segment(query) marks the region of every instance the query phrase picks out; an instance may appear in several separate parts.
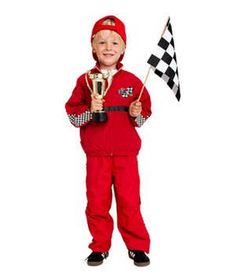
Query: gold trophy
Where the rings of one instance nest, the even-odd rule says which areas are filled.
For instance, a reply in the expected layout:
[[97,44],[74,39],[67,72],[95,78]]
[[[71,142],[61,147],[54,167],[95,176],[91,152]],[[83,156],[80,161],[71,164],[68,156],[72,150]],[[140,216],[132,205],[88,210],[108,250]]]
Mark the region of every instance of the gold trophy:
[[[93,93],[98,94],[100,99],[103,99],[106,93],[105,90],[105,81],[102,74],[100,73],[96,73],[92,74],[89,74],[89,78],[92,80],[93,92]],[[92,113],[92,120],[95,122],[103,122],[107,121],[107,114],[104,110],[100,110]]]

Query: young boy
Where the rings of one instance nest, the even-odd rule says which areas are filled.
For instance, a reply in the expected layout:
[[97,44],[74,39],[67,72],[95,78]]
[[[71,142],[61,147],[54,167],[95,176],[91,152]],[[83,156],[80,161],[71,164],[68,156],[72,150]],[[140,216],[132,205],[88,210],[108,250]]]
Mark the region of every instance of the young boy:
[[[151,103],[149,95],[145,87],[140,101],[137,100],[143,84],[135,75],[122,69],[121,61],[124,55],[126,44],[126,38],[125,27],[121,20],[114,16],[106,16],[96,22],[92,30],[91,41],[93,56],[96,61],[96,66],[87,73],[80,76],[70,98],[66,104],[66,111],[71,122],[76,127],[80,127],[81,144],[87,156],[87,174],[86,178],[87,196],[87,202],[86,215],[89,229],[93,239],[89,246],[92,252],[87,259],[87,264],[93,266],[102,264],[103,260],[108,257],[108,252],[111,246],[111,240],[113,228],[113,220],[109,213],[111,206],[113,185],[117,208],[117,216],[118,228],[127,247],[129,256],[137,266],[146,266],[151,262],[145,253],[149,253],[150,239],[140,212],[140,181],[138,171],[137,155],[141,146],[141,140],[134,127],[140,127],[151,114]],[[101,77],[105,82],[105,97],[103,98],[94,90],[92,80],[96,76]],[[95,114],[103,110],[107,115],[107,119],[97,123]]]

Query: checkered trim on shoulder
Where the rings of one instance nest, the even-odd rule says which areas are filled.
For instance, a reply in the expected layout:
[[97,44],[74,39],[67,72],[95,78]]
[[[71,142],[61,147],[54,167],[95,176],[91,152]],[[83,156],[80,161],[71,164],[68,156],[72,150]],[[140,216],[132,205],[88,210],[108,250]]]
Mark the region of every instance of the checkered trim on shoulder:
[[85,124],[92,119],[92,113],[88,110],[83,113],[79,115],[73,114],[68,114],[69,119],[72,124],[76,127],[79,127]]
[[135,118],[135,122],[136,122],[138,127],[140,127],[144,124],[147,119],[148,118],[145,118],[141,115],[140,115]]

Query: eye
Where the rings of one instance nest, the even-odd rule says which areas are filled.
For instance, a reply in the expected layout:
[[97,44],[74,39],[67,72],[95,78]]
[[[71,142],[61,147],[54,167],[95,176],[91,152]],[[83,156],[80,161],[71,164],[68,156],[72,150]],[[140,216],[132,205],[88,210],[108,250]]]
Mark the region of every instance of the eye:
[[114,45],[118,45],[118,42],[114,41],[113,44]]
[[103,41],[98,42],[99,45],[104,45],[106,43]]

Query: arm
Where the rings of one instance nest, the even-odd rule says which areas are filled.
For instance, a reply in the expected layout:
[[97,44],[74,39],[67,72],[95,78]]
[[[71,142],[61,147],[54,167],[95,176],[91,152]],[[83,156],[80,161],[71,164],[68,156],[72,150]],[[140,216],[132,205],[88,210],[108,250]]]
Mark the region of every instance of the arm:
[[84,80],[84,76],[80,76],[82,77],[78,78],[77,83],[73,91],[71,96],[67,102],[65,106],[66,111],[70,121],[75,127],[79,127],[83,126],[87,124],[91,121],[92,117],[92,114],[90,110],[90,102],[91,104],[90,98],[88,98],[90,95],[89,91],[86,85]]

